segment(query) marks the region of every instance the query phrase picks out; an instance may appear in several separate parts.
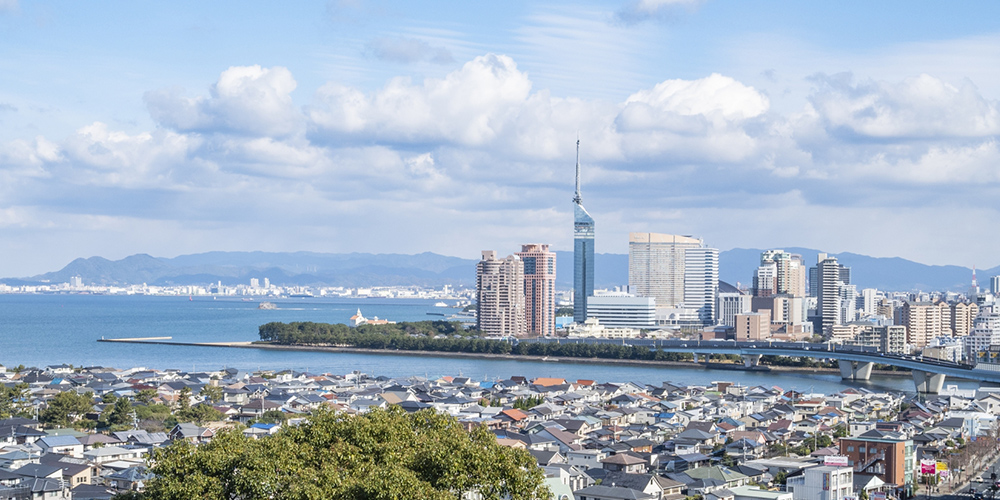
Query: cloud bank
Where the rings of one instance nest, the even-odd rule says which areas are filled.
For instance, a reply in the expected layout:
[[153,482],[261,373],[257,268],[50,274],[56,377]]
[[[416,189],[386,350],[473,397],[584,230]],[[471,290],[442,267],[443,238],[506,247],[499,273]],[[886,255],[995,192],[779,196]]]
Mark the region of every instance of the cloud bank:
[[[143,97],[156,129],[130,134],[100,122],[83,124],[69,137],[15,141],[0,149],[0,191],[8,201],[0,226],[31,232],[32,228],[101,229],[135,245],[159,244],[178,249],[221,241],[215,248],[305,249],[335,251],[432,251],[468,256],[485,247],[544,241],[569,249],[570,198],[576,136],[581,137],[585,198],[606,241],[622,241],[629,229],[699,234],[716,246],[823,245],[845,230],[874,240],[894,237],[901,245],[920,245],[924,238],[912,230],[917,219],[929,221],[940,236],[960,236],[932,210],[936,206],[956,206],[993,196],[1000,186],[998,102],[984,97],[972,82],[948,82],[926,73],[899,81],[863,80],[849,74],[813,75],[813,91],[794,113],[776,113],[767,94],[728,75],[712,74],[693,79],[669,79],[635,91],[621,102],[553,97],[506,55],[485,54],[442,76],[422,79],[394,78],[371,92],[333,81],[314,89],[301,89],[286,67],[233,66],[198,93],[177,88],[151,89]],[[306,105],[294,105],[292,92],[313,93]],[[994,208],[970,206],[969,212],[989,216]],[[624,243],[606,243],[602,251],[623,251]],[[418,47],[413,58],[433,57]]]

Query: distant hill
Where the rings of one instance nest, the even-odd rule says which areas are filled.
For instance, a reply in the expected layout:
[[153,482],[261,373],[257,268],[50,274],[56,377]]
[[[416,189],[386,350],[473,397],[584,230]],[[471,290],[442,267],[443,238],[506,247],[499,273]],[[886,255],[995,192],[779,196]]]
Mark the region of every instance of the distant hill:
[[[186,285],[219,282],[229,285],[249,282],[251,278],[268,279],[274,284],[308,286],[339,286],[352,287],[413,285],[435,287],[446,285],[472,287],[475,283],[475,265],[478,260],[446,256],[427,252],[415,255],[354,253],[342,254],[305,252],[209,252],[161,259],[140,253],[117,261],[96,257],[76,259],[61,270],[25,278],[7,278],[0,281],[10,285],[68,282],[72,276],[81,276],[85,284],[118,285],[146,283],[152,285]],[[859,289],[868,288],[903,291],[966,290],[971,280],[971,269],[959,266],[930,266],[899,258],[877,258],[851,253],[834,254],[843,264],[852,268],[852,281]],[[737,248],[720,253],[720,279],[731,284],[749,284],[763,250]],[[628,256],[624,254],[595,254],[595,286],[600,289],[628,285]],[[557,251],[557,288],[566,290],[573,286],[573,252]],[[808,266],[814,266],[819,250],[786,246],[784,250],[802,255]],[[1000,273],[999,267],[978,271],[981,286],[988,286],[989,277]]]
[[455,286],[475,286],[475,260],[425,253],[414,255],[392,254],[330,254],[306,252],[283,253],[271,252],[209,252],[168,258],[158,258],[143,254],[130,256],[118,261],[112,261],[99,257],[75,260],[61,270],[27,278],[1,280],[7,284],[68,282],[72,276],[80,276],[85,284],[116,285],[144,283],[152,285],[186,285],[219,282],[229,285],[249,282],[251,278],[268,279],[275,284],[309,286],[342,286],[346,287],[412,285],[435,287],[447,284]]

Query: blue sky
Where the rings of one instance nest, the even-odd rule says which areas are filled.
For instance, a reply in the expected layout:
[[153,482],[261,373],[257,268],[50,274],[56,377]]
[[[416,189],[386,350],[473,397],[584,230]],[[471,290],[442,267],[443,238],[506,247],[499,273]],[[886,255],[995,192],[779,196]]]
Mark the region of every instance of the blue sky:
[[244,2],[0,2],[0,276],[23,276],[60,268],[75,257],[97,255],[115,259],[135,253],[168,256],[214,250],[439,253],[475,258],[481,248],[509,252],[528,242],[548,242],[558,249],[571,249],[571,203],[575,137],[581,137],[585,204],[598,223],[597,251],[624,253],[629,230],[692,234],[719,248],[796,246],[907,258],[926,263],[994,267],[1000,169],[1000,32],[997,2],[763,2],[668,0],[617,2]]

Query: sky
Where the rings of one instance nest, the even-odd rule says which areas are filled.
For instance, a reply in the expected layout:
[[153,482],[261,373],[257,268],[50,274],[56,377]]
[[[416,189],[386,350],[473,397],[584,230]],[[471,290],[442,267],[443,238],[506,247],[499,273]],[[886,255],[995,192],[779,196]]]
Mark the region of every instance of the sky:
[[139,252],[164,257],[209,251],[425,252],[477,259],[483,248],[512,253],[525,243],[550,243],[553,249],[572,250],[572,204],[576,139],[580,140],[583,202],[596,221],[598,253],[626,253],[628,231],[692,234],[721,249],[795,246],[982,268],[998,265],[1000,188],[1000,2],[831,2],[691,0],[445,2],[335,1],[103,2],[0,0],[0,276],[27,276],[59,269],[77,257],[122,258]]

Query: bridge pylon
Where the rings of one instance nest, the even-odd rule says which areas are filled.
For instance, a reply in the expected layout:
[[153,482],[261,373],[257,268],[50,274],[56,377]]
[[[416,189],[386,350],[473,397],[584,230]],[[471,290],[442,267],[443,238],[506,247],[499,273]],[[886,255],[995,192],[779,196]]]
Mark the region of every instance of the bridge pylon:
[[864,362],[844,360],[838,360],[838,364],[841,374],[843,380],[862,380],[866,381],[870,379],[873,366],[873,362]]
[[917,391],[923,393],[929,393],[936,394],[940,393],[946,377],[945,374],[928,372],[920,370],[912,370],[912,374]]

